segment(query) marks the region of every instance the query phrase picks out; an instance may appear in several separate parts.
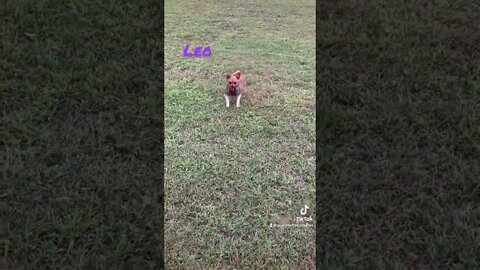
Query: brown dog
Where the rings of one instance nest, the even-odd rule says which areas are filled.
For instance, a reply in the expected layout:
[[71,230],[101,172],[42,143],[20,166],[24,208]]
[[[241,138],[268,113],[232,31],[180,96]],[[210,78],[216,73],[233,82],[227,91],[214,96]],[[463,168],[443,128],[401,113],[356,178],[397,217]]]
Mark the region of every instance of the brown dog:
[[236,106],[240,108],[240,99],[242,95],[242,92],[244,92],[246,88],[246,84],[245,75],[240,72],[241,71],[237,71],[230,75],[226,75],[227,80],[227,84],[224,95],[225,97],[226,102],[226,106],[229,107],[230,105],[230,98],[233,97],[237,97]]

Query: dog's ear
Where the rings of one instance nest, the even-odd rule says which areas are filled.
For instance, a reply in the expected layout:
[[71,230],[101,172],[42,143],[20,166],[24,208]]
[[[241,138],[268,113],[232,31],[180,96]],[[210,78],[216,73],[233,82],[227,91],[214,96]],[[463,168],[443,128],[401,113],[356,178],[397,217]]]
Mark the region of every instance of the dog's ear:
[[226,75],[226,79],[228,80],[229,79],[231,75],[227,74]]
[[238,78],[236,79],[240,79],[241,72],[240,74],[240,72],[236,72],[234,75]]

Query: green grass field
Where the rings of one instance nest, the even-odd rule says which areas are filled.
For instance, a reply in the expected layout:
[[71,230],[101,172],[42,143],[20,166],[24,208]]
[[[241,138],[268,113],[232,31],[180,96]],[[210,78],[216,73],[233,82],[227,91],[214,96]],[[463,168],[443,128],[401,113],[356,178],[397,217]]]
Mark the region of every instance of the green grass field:
[[[194,2],[180,1],[167,1],[165,7],[165,211],[165,256],[167,268],[172,269],[260,269],[267,267],[287,269],[314,269],[315,226],[287,227],[295,222],[301,208],[307,203],[313,213],[315,204],[315,1],[275,1],[275,6],[259,1],[236,3],[213,1]],[[238,69],[246,74],[249,91],[244,95],[240,109],[234,106],[226,108],[223,93],[226,82],[225,75]],[[184,58],[183,50],[186,43],[193,47],[209,45],[214,52],[209,58]]]
[[317,26],[317,44],[319,64],[317,71],[318,86],[317,91],[317,144],[319,157],[317,191],[319,220],[317,220],[317,249],[320,269],[480,269],[480,7],[477,1],[350,1],[320,2]]
[[1,144],[0,151],[2,166],[0,185],[0,269],[158,269],[163,258],[162,202],[157,200],[161,191],[162,157],[162,110],[159,92],[161,85],[161,14],[157,1],[142,1],[141,5],[128,1],[104,1],[94,3],[86,0],[59,1],[55,0],[21,1],[6,0],[1,3],[0,46]]
[[[317,106],[314,101],[314,1],[191,2],[170,0],[165,5],[165,135],[166,165],[162,164],[163,144],[161,52],[162,48],[159,1],[7,0],[0,6],[0,101],[1,109],[0,132],[0,269],[159,269],[163,258],[163,221],[165,217],[165,256],[168,269],[263,269],[312,269],[315,257],[319,269],[480,269],[480,6],[474,0],[390,1],[319,1],[317,27]],[[242,102],[242,107],[226,109],[222,94],[224,74],[238,69],[245,70],[251,91]],[[305,203],[318,215],[316,257],[314,256],[314,228],[269,228],[269,223],[287,225]],[[214,52],[210,58],[184,59],[182,55],[186,42],[194,47],[209,44]],[[166,215],[162,213],[161,174],[165,173]],[[315,144],[318,152],[317,183],[313,183]],[[316,194],[319,207],[313,205]]]

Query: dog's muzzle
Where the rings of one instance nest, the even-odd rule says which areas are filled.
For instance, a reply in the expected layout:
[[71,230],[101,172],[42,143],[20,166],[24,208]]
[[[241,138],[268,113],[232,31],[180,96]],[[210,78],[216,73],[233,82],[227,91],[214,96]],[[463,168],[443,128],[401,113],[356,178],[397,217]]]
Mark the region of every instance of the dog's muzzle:
[[235,86],[231,87],[230,87],[229,91],[231,95],[232,93],[232,95],[236,94],[237,90],[237,87]]

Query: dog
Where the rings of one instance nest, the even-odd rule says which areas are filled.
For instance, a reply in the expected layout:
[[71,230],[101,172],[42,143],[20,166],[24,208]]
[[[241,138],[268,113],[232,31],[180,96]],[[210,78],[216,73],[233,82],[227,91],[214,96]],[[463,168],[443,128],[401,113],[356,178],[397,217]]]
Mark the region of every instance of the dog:
[[236,107],[240,107],[240,101],[242,94],[246,89],[246,84],[245,75],[240,72],[241,71],[237,71],[230,75],[226,75],[227,80],[227,84],[224,95],[226,103],[226,105],[227,109],[230,105],[230,100],[233,96],[237,98],[236,103]]

